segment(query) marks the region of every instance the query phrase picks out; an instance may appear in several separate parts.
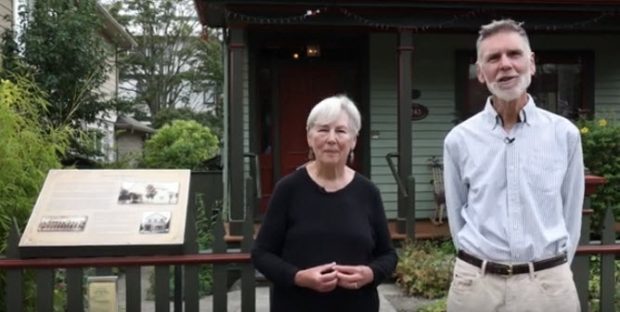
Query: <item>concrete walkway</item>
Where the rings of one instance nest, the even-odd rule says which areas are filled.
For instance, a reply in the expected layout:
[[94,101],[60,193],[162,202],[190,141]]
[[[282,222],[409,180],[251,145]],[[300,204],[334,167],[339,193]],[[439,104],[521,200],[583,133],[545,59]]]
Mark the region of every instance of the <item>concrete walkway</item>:
[[[269,312],[269,287],[256,287],[256,312]],[[380,300],[380,312],[397,312],[396,310],[382,294],[382,290],[392,291],[389,289],[396,286],[387,284],[379,286]],[[228,292],[228,312],[241,312],[240,299],[240,291],[238,290]],[[205,296],[199,302],[200,311],[212,311],[212,296]],[[155,312],[154,301],[143,301],[141,311],[148,312]],[[171,302],[170,311],[173,311],[173,305]],[[120,311],[124,311],[123,307]]]

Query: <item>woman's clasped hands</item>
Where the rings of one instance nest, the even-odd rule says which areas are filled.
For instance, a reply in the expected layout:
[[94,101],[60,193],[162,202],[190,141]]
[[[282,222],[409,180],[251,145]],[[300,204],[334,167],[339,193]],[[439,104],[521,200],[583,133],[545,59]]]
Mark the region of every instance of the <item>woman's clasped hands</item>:
[[365,265],[339,265],[334,262],[321,265],[298,271],[295,276],[295,283],[297,286],[309,288],[319,292],[329,292],[338,287],[349,289],[358,289],[372,282],[374,278],[374,274],[371,268]]

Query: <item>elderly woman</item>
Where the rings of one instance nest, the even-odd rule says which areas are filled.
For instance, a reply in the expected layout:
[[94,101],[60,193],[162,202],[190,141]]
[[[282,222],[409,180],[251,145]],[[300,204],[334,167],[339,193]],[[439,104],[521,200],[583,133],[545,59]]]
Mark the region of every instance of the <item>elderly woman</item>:
[[252,251],[254,266],[274,284],[270,311],[379,311],[379,302],[376,286],[393,273],[398,258],[392,246],[379,190],[373,183],[346,165],[351,160],[361,124],[360,114],[353,102],[345,96],[333,96],[322,101],[313,108],[307,119],[307,140],[310,150],[310,161],[278,182],[272,195],[268,210]]

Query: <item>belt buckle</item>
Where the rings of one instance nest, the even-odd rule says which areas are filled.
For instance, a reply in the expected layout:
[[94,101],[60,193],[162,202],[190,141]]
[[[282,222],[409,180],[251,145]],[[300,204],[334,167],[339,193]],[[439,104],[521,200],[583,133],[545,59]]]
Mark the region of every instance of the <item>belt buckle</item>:
[[507,267],[508,267],[507,272],[508,274],[506,275],[511,276],[513,275],[513,266],[512,264],[508,264]]

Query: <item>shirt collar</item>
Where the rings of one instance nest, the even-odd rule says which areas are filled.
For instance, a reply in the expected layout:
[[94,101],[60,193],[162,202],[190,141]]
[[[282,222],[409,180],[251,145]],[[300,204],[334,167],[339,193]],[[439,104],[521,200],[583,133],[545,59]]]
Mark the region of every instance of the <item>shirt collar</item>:
[[[535,121],[537,116],[536,106],[533,99],[531,95],[528,94],[528,100],[526,104],[523,108],[519,113],[518,122],[522,122],[530,127]],[[501,117],[494,108],[491,101],[492,96],[489,96],[486,101],[485,108],[484,106],[483,113],[485,119],[492,128],[493,130],[497,126],[502,124],[502,119]]]

